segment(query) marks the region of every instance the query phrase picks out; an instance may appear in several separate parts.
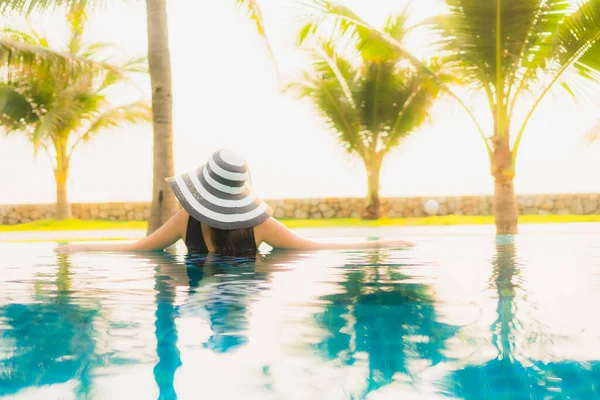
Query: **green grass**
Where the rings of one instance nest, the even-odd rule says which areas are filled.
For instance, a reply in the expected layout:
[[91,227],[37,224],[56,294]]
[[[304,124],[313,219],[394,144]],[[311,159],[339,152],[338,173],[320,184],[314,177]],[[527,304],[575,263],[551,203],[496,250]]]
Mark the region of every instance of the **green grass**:
[[[358,219],[335,219],[313,220],[283,220],[282,222],[287,226],[291,228],[315,228],[346,227],[374,227],[397,226],[436,226],[459,225],[471,225],[494,224],[494,218],[491,216],[464,216],[451,215],[447,216],[437,216],[418,218],[385,218],[375,221],[365,221]],[[563,223],[586,222],[600,222],[600,215],[528,215],[519,217],[519,223],[527,224],[536,223]]]
[[88,238],[84,237],[78,238],[59,238],[41,239],[22,239],[10,240],[6,241],[0,240],[0,243],[4,242],[19,243],[44,243],[48,242],[65,243],[90,242],[102,242],[125,241],[133,241],[141,239],[141,237],[108,237],[102,238],[92,237]]
[[146,229],[148,223],[144,221],[114,221],[92,220],[79,220],[75,219],[59,221],[50,220],[40,220],[18,225],[0,225],[0,232],[40,231],[70,231],[93,230],[108,230],[131,229]]
[[[281,220],[285,225],[291,228],[320,228],[343,227],[374,227],[397,226],[422,226],[494,224],[493,216],[452,216],[438,216],[419,218],[386,218],[375,221],[366,221],[348,218],[341,219],[289,220]],[[94,220],[86,221],[73,219],[61,221],[49,220],[43,220],[17,225],[0,225],[0,232],[43,231],[76,231],[134,229],[145,230],[147,226],[146,221],[98,221]],[[528,215],[519,217],[519,223],[562,223],[585,222],[600,222],[600,215]]]

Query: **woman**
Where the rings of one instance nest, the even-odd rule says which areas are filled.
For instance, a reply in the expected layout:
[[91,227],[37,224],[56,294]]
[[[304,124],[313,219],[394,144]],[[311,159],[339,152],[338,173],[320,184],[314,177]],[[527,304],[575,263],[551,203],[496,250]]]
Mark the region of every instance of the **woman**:
[[359,243],[329,243],[312,241],[298,236],[272,217],[272,209],[253,194],[247,164],[241,156],[229,150],[221,150],[214,153],[207,163],[192,172],[167,179],[183,209],[176,214],[157,231],[135,243],[98,245],[70,245],[59,247],[56,252],[69,253],[81,251],[149,251],[166,249],[182,238],[191,253],[215,253],[223,255],[242,255],[256,253],[258,247],[263,241],[274,248],[291,249],[360,249],[382,247],[406,247],[411,245],[401,240],[381,241],[371,241]]

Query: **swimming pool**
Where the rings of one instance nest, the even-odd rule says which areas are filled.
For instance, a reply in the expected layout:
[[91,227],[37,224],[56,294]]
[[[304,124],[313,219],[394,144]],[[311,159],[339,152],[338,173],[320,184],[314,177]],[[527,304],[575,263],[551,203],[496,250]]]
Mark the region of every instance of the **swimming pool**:
[[526,226],[515,240],[496,240],[490,227],[306,231],[313,236],[355,237],[402,235],[418,243],[417,247],[402,251],[387,250],[304,253],[275,252],[250,263],[243,260],[185,257],[180,250],[166,254],[99,254],[53,255],[53,243],[0,243],[0,396],[18,399],[377,399],[445,398],[484,399],[600,398],[600,320],[597,313],[600,302],[600,224]]

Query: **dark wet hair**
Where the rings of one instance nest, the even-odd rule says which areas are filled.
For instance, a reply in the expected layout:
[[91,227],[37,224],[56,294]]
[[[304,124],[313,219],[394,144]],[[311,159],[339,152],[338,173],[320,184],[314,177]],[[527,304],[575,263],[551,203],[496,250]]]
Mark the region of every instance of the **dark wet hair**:
[[256,254],[256,248],[253,228],[248,228],[228,230],[217,229],[210,227],[213,246],[215,247],[215,253],[225,256],[248,256]]

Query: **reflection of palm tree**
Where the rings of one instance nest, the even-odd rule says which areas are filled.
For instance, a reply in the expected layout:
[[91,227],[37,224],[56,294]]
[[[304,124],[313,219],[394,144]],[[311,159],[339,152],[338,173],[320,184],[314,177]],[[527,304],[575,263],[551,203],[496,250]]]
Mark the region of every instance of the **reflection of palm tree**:
[[95,361],[95,345],[93,321],[99,311],[76,304],[71,296],[71,265],[66,256],[58,256],[58,271],[55,283],[56,291],[45,293],[38,289],[37,302],[30,304],[10,304],[0,308],[0,318],[9,328],[0,332],[3,338],[11,341],[11,356],[0,362],[0,396],[15,393],[27,387],[66,382],[74,379],[78,380],[77,394],[78,398],[86,398],[91,388],[91,371]]
[[[158,362],[154,369],[155,380],[159,388],[159,400],[177,399],[177,397],[174,386],[174,376],[177,369],[181,364],[180,353],[177,346],[177,342],[178,336],[175,321],[175,289],[169,284],[166,276],[160,274],[160,262],[155,268],[156,313],[155,328],[155,333],[157,341],[157,348]],[[171,256],[165,253],[161,253],[161,263],[172,262]]]
[[360,353],[368,354],[369,373],[367,385],[364,395],[392,382],[396,373],[400,373],[411,376],[412,372],[409,362],[417,359],[426,360],[433,366],[444,359],[442,352],[445,348],[445,341],[457,332],[455,328],[438,321],[432,297],[426,284],[412,284],[407,281],[409,277],[402,272],[402,266],[385,264],[385,257],[369,260],[371,265],[363,265],[358,269],[353,265],[342,284],[343,288],[341,292],[323,297],[328,303],[323,313],[316,316],[319,323],[329,330],[331,335],[318,345],[320,350],[330,358],[337,358],[349,365],[354,363],[361,358]]
[[526,360],[519,356],[516,340],[520,323],[515,318],[515,300],[519,286],[517,280],[520,271],[516,258],[515,244],[509,244],[497,244],[497,253],[493,261],[493,272],[492,281],[498,293],[497,320],[492,324],[492,342],[498,351],[497,356],[483,365],[472,365],[453,372],[449,383],[450,389],[456,396],[465,399],[502,398],[518,399],[543,398],[596,398],[599,390],[593,385],[600,380],[600,362],[596,361],[591,363],[568,361],[545,363],[533,360]]
[[515,356],[514,347],[514,301],[518,287],[515,278],[519,273],[518,265],[515,261],[515,248],[513,243],[502,244],[498,243],[496,255],[492,261],[493,271],[491,282],[498,294],[497,318],[490,328],[492,332],[492,342],[498,352],[497,357],[482,366],[469,366],[452,374],[452,380],[457,395],[465,399],[475,399],[488,398],[490,394],[499,393],[510,394],[511,398],[529,397],[529,372]]
[[498,293],[497,319],[491,327],[493,333],[492,342],[498,351],[500,359],[504,360],[513,361],[512,346],[511,327],[514,317],[513,307],[516,294],[517,285],[514,279],[519,273],[515,260],[515,251],[514,244],[497,244],[497,251],[496,256],[493,261],[493,281]]

